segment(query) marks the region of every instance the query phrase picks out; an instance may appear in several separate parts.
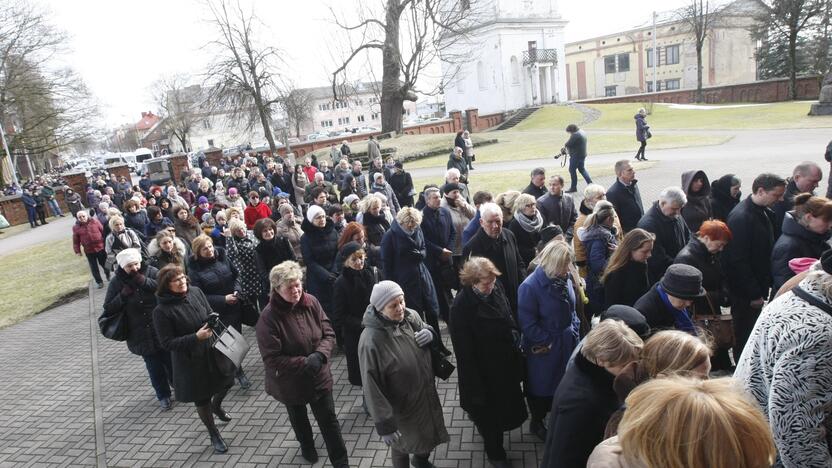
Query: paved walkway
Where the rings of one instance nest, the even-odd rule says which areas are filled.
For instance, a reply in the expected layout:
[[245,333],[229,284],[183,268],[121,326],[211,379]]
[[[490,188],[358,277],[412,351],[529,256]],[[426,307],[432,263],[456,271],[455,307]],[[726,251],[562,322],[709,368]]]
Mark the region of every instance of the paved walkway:
[[[42,466],[50,463],[59,466],[229,466],[310,467],[301,457],[283,406],[263,392],[263,365],[255,343],[244,366],[253,383],[247,392],[235,386],[230,392],[225,405],[234,418],[230,423],[221,423],[220,429],[230,448],[227,454],[215,455],[209,447],[208,437],[191,404],[176,404],[171,412],[163,413],[159,409],[141,358],[128,352],[125,344],[105,339],[96,331],[91,333],[91,314],[98,314],[106,290],[94,290],[91,299],[74,302],[36,316],[26,322],[0,331],[0,360],[4,374],[0,390],[0,466]],[[334,400],[353,467],[389,467],[388,451],[376,434],[372,423],[362,411],[360,390],[348,384],[344,356],[338,355],[333,358]],[[458,404],[456,375],[447,382],[440,382],[438,388],[451,441],[435,450],[434,463],[440,467],[474,468],[486,466],[481,438]],[[505,438],[509,456],[517,467],[537,467],[542,457],[543,443],[518,428]],[[316,445],[323,459],[315,467],[329,466],[321,436],[315,427]],[[254,344],[253,329],[246,327],[244,334]]]

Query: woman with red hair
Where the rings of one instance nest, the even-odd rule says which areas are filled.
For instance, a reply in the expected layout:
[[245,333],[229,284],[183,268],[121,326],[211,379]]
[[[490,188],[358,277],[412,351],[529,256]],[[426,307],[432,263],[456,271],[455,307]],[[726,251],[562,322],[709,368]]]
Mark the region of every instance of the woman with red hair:
[[[727,285],[720,262],[720,253],[732,239],[732,233],[724,222],[716,220],[709,220],[702,223],[698,232],[676,256],[674,263],[686,264],[695,267],[701,272],[703,277],[702,286],[706,291],[706,295],[695,300],[691,308],[694,315],[721,315],[721,306],[729,306],[729,299]],[[732,367],[727,349],[716,349],[712,359],[712,368],[716,370],[726,370]]]
[[349,222],[342,231],[337,244],[339,252],[339,257],[336,262],[339,273],[346,258],[340,258],[340,252],[342,247],[349,242],[356,242],[361,245],[365,252],[367,257],[366,262],[368,266],[380,268],[381,264],[380,251],[379,247],[372,245],[367,242],[367,236],[365,227],[361,224],[357,222]]

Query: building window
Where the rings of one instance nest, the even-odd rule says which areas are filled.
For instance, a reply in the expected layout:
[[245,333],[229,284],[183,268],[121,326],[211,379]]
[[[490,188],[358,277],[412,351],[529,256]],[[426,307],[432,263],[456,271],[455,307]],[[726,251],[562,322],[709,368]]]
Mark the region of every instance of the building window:
[[350,117],[342,117],[338,118],[338,125],[345,125],[350,123]]
[[330,110],[331,108],[331,103],[329,102],[325,103],[323,103],[318,105],[319,110],[324,111]]
[[615,57],[614,55],[612,56],[608,56],[604,57],[604,65],[605,73],[609,74],[617,72],[616,71]]
[[520,80],[520,73],[519,64],[516,56],[512,56],[510,59],[511,74],[512,80],[512,84],[519,84]]
[[670,65],[674,64],[678,64],[680,60],[680,47],[677,43],[677,45],[667,46],[665,49],[665,64]]
[[[648,48],[646,52],[647,52],[647,67],[652,67],[653,65],[653,50],[652,48]],[[656,49],[659,50],[661,49]]]
[[378,101],[379,101],[377,97],[374,97],[369,99],[369,103],[372,104],[378,103]]
[[605,73],[610,74],[618,72],[625,72],[630,71],[629,54],[625,53],[621,54],[606,56],[604,58],[604,65]]
[[607,97],[611,97],[616,96],[616,86],[608,86],[606,87],[605,88],[605,96]]
[[[653,92],[653,81],[651,80],[647,82],[647,92]],[[656,83],[657,87],[657,91],[662,91],[662,81],[657,80]]]
[[360,122],[365,122],[365,116],[362,114],[357,116],[357,121]]
[[379,113],[372,113],[371,116],[371,120],[378,120],[379,118]]
[[628,52],[623,54],[617,54],[617,68],[618,72],[626,72],[630,70],[629,56]]
[[209,139],[208,138],[207,143],[209,147],[213,147],[214,145],[214,141],[213,139]]
[[487,89],[487,82],[484,63],[481,61],[477,61],[477,76],[479,88],[481,90]]
[[680,79],[668,79],[670,80],[665,80],[665,89],[668,90],[676,90],[680,89]]
[[332,120],[324,120],[320,122],[321,127],[327,128],[328,127],[332,127],[333,125],[333,124]]
[[203,128],[207,130],[211,128],[210,121],[209,119],[203,119],[202,126],[203,124]]

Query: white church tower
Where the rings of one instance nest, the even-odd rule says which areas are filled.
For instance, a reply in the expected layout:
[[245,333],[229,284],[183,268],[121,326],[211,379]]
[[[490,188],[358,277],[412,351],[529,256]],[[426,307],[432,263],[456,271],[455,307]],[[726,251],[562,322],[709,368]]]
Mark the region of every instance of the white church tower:
[[[480,115],[508,111],[530,106],[559,102],[567,100],[564,46],[564,29],[567,22],[561,18],[557,8],[557,0],[490,0],[485,8],[483,21],[471,32],[471,40],[460,41],[449,50],[449,56],[466,56],[470,58],[463,63],[457,63],[460,69],[444,88],[446,107],[449,111],[478,108]],[[443,72],[447,76],[453,74],[453,66],[443,62]]]

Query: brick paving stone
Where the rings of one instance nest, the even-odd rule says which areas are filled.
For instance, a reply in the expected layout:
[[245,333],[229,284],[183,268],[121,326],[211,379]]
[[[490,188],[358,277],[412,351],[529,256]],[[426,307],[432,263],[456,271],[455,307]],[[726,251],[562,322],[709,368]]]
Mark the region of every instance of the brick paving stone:
[[[100,311],[105,290],[94,290],[91,298],[63,305],[15,326],[0,330],[0,360],[6,376],[0,385],[0,466],[35,465],[70,466],[96,466],[96,447],[92,387],[91,344],[98,346],[101,412],[102,410],[107,465],[122,467],[161,467],[206,466],[305,468],[312,466],[301,457],[283,405],[264,393],[263,367],[252,328],[245,327],[243,334],[253,345],[243,365],[253,384],[249,390],[232,387],[224,404],[234,420],[218,425],[230,448],[228,454],[216,455],[210,450],[208,437],[191,404],[174,402],[172,411],[162,413],[156,400],[142,358],[129,353],[124,343],[112,341],[90,332],[89,300],[93,300],[95,313]],[[389,452],[377,435],[373,424],[361,408],[361,389],[347,384],[345,357],[339,352],[332,360],[336,412],[350,453],[351,466],[364,468],[389,466]],[[457,382],[455,373],[447,382],[438,381],[437,387],[451,441],[437,448],[431,459],[439,468],[477,468],[487,466],[481,439],[473,424],[459,406]],[[537,467],[542,459],[543,445],[533,435],[522,433],[527,424],[505,436],[505,447],[515,467]],[[329,466],[322,438],[311,414],[315,443],[322,460],[313,467]]]

